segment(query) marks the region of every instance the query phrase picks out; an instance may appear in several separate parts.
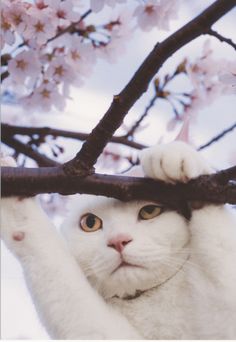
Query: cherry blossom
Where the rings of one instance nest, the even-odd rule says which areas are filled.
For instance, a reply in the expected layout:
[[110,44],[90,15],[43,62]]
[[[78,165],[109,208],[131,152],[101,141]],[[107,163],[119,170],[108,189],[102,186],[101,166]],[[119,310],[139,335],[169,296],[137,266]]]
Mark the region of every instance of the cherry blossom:
[[29,4],[22,2],[13,2],[9,7],[7,15],[8,18],[14,28],[15,31],[19,34],[23,34],[26,28],[27,16],[27,9],[29,8]]
[[33,42],[35,42],[40,45],[44,44],[51,38],[56,35],[56,24],[53,20],[49,20],[51,19],[51,13],[50,9],[46,8],[42,10],[40,10],[37,8],[33,7],[28,10],[27,23],[26,29],[24,33],[24,38],[28,40],[33,40]]
[[186,63],[186,71],[193,86],[192,98],[198,101],[199,105],[203,106],[207,102],[208,104],[212,101],[217,97],[227,92],[227,85],[223,82],[220,81],[219,77],[222,73],[222,70],[228,74],[231,63],[224,59],[220,59],[216,60],[213,56],[213,51],[210,44],[209,39],[204,43],[202,55],[193,63]]
[[53,18],[51,19],[59,26],[68,26],[71,22],[75,22],[79,21],[80,17],[79,13],[74,11],[73,1],[69,0],[65,1],[57,0],[47,0],[46,2],[52,11]]
[[9,7],[5,5],[5,3],[3,3],[3,4],[1,7],[1,46],[3,47],[5,43],[9,44],[10,45],[14,44],[15,40],[15,35],[13,31],[13,28],[8,16],[9,8]]
[[[15,44],[11,53],[3,51],[10,56],[4,65],[3,70],[6,78],[4,82],[17,96],[26,97],[28,102],[33,106],[37,101],[28,100],[37,98],[40,87],[48,81],[47,87],[55,86],[55,92],[66,98],[70,97],[70,88],[72,84],[78,87],[82,85],[86,77],[92,73],[97,57],[105,59],[112,63],[116,62],[125,52],[126,44],[129,40],[134,29],[138,25],[141,29],[148,31],[154,27],[167,30],[171,19],[176,18],[180,0],[153,0],[135,1],[119,14],[113,12],[110,21],[95,24],[87,23],[87,16],[83,17],[88,4],[85,2],[73,0],[37,0],[33,1],[15,0],[4,0],[1,8],[2,24],[2,38],[1,42],[3,49],[5,43],[9,45]],[[203,106],[206,101],[213,101],[215,96],[221,93],[235,92],[235,68],[227,60],[214,60],[210,43],[206,42],[201,55],[194,63],[190,61],[186,64],[186,72],[193,86],[191,94],[191,109]],[[117,4],[125,3],[125,0],[90,0],[91,9],[95,12],[99,11],[106,5],[112,8]],[[173,129],[175,125],[175,119],[168,123],[168,129]],[[53,105],[49,106],[49,99],[44,107],[50,109]],[[26,88],[20,92],[19,88]]]
[[30,50],[27,51],[23,51],[19,53],[16,57],[11,59],[8,64],[8,69],[10,76],[11,79],[16,82],[24,82],[27,77],[32,79],[34,82],[41,70],[41,64],[38,58],[37,52]]
[[118,3],[123,3],[127,0],[90,0],[90,9],[91,7],[92,11],[97,12],[101,11],[105,5],[107,5],[111,7],[113,7]]
[[52,105],[54,105],[57,109],[61,110],[64,108],[65,104],[65,98],[60,94],[56,85],[52,83],[47,80],[44,80],[44,81],[31,95],[26,97],[21,100],[21,102],[26,108],[31,107],[44,110],[45,111],[47,111],[51,109]]
[[126,50],[125,45],[131,36],[133,30],[130,24],[131,18],[131,14],[126,12],[127,11],[123,11],[117,16],[113,16],[111,20],[112,26],[111,24],[105,25],[108,30],[110,38],[108,43],[103,44],[98,51],[98,56],[106,59],[111,63],[115,63],[119,58]]
[[72,83],[74,80],[76,76],[72,68],[66,63],[65,64],[65,59],[61,56],[54,58],[51,63],[50,63],[46,73],[46,77],[49,79],[52,78],[56,83],[65,82]]
[[69,45],[68,52],[65,58],[66,62],[70,65],[73,70],[84,76],[88,76],[91,73],[92,69],[96,62],[96,57],[94,49],[91,43],[87,42],[88,43],[84,43],[82,38],[78,36],[72,36],[69,41]]
[[169,23],[171,19],[176,19],[177,17],[179,2],[178,0],[148,0],[138,6],[134,11],[134,15],[137,19],[138,26],[145,31],[150,31],[153,27],[157,27],[164,30],[169,30]]

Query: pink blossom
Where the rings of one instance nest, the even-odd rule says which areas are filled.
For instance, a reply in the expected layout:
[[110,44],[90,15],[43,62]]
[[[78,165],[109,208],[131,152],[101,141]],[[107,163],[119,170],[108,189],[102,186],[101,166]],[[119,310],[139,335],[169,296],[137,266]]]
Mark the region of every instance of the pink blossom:
[[107,5],[113,8],[117,3],[123,3],[127,0],[90,0],[90,9],[91,7],[92,11],[97,12],[101,11],[105,5]]
[[23,51],[19,53],[16,57],[11,59],[8,64],[8,70],[10,74],[11,79],[15,81],[16,82],[24,82],[27,77],[28,77],[34,80],[37,78],[41,71],[41,65],[39,61],[38,56],[36,52],[31,50],[27,50],[29,51]]
[[51,63],[50,63],[46,73],[46,77],[50,79],[50,78],[54,80],[57,83],[64,82],[71,83],[75,80],[76,76],[75,72],[73,70],[70,65],[66,63],[64,57],[60,56],[53,59]]
[[232,90],[232,85],[227,84],[220,79],[220,75],[229,73],[232,66],[227,60],[221,59],[218,60],[213,58],[213,52],[210,45],[210,41],[208,39],[203,46],[203,52],[201,56],[193,63],[186,63],[186,71],[193,86],[192,97],[193,100],[191,106],[194,100],[195,106],[197,101],[201,107],[215,100],[219,96],[229,91],[229,89]]
[[14,34],[12,25],[9,17],[8,14],[10,7],[7,6],[4,2],[1,6],[1,46],[3,47],[6,42],[9,45],[13,45],[15,41],[15,36]]
[[80,15],[79,13],[74,11],[73,7],[73,3],[71,0],[67,0],[62,2],[61,0],[47,0],[46,2],[49,6],[52,11],[53,19],[58,26],[67,26],[72,22],[76,22],[80,19]]
[[51,11],[47,8],[40,10],[34,7],[30,9],[29,9],[28,13],[27,22],[27,27],[24,33],[24,38],[28,40],[33,40],[37,44],[41,45],[46,43],[48,39],[52,38],[56,33],[56,24],[52,19],[53,17]]
[[134,12],[134,16],[137,17],[137,22],[140,27],[143,31],[150,31],[153,27],[157,27],[164,30],[169,30],[169,23],[171,19],[176,19],[179,5],[179,0],[149,0],[142,4],[139,5]]
[[45,80],[39,87],[35,89],[33,93],[29,96],[25,98],[22,99],[21,102],[24,106],[28,107],[41,109],[45,111],[49,111],[54,106],[60,110],[63,110],[65,106],[65,98],[60,94],[56,85],[56,84],[51,83],[47,80]]
[[74,71],[79,73],[81,75],[85,76],[89,75],[93,68],[96,62],[96,58],[95,51],[91,43],[87,43],[83,42],[81,37],[77,36],[72,36],[71,38],[70,36],[68,51],[65,59],[68,64],[72,67]]
[[44,9],[48,7],[47,0],[36,0],[35,3],[36,7],[40,10]]
[[105,58],[111,63],[112,63],[116,62],[119,57],[125,52],[125,45],[128,41],[131,36],[132,32],[132,28],[130,26],[131,19],[131,15],[125,11],[123,11],[117,16],[117,15],[113,17],[111,21],[113,22],[117,22],[117,24],[116,25],[112,25],[110,31],[109,30],[110,38],[109,42],[100,47],[98,51],[98,56],[104,58]]
[[22,34],[25,30],[26,29],[27,15],[28,4],[20,2],[13,2],[9,8],[8,12],[8,16],[9,20],[14,28],[17,32],[17,33]]

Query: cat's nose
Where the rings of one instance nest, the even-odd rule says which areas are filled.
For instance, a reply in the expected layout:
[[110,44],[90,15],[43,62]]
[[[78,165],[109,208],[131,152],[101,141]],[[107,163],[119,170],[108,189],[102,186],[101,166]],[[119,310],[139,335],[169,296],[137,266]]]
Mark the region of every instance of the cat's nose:
[[122,252],[126,245],[132,241],[132,237],[127,234],[120,234],[108,240],[107,245],[109,247],[113,248],[119,252]]

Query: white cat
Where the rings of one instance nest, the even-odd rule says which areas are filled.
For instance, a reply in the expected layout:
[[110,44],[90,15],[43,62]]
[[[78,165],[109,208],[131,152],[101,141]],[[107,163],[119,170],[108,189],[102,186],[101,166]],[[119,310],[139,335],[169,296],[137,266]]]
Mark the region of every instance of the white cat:
[[[2,199],[2,237],[9,249],[17,256],[23,267],[26,280],[39,315],[51,337],[57,339],[236,339],[236,220],[233,212],[223,206],[209,205],[193,211],[190,222],[176,212],[168,210],[160,204],[137,201],[126,203],[100,196],[80,195],[71,208],[71,213],[64,223],[62,229],[65,240],[58,234],[34,198],[24,199],[12,198]],[[141,164],[147,176],[164,180],[168,182],[183,181],[211,171],[198,153],[182,142],[174,142],[170,144],[157,146],[143,151],[141,155]]]

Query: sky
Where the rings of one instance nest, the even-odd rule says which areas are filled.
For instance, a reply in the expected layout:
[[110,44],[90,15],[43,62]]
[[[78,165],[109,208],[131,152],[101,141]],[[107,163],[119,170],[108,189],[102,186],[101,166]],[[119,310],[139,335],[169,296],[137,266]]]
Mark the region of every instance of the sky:
[[[138,30],[133,39],[129,42],[125,53],[121,55],[117,63],[109,64],[103,60],[98,62],[93,73],[86,82],[83,88],[73,89],[72,94],[73,101],[69,101],[64,113],[54,112],[51,116],[39,113],[30,116],[30,124],[47,125],[85,132],[89,132],[96,124],[108,108],[114,94],[118,93],[126,84],[143,60],[151,50],[158,39],[163,40],[169,33],[154,30],[149,33],[145,34]],[[23,278],[22,272],[17,260],[6,249],[2,244],[1,259],[1,329],[2,339],[42,339],[47,338],[47,334],[39,322]],[[236,96],[228,95],[219,98],[200,112],[196,121],[191,129],[191,137],[196,147],[202,145],[224,129],[236,122]],[[216,143],[201,152],[216,169],[222,169],[231,165],[236,153],[236,129]],[[149,145],[156,143],[163,134],[168,117],[166,105],[160,101],[144,123],[147,127],[136,135],[136,141]],[[174,69],[177,64],[186,56],[193,58],[200,55],[202,43],[208,38],[204,36],[185,47],[178,52],[166,62],[160,73],[163,74]],[[180,27],[194,14],[194,15],[214,1],[203,0],[191,1],[184,0],[187,6],[183,6],[178,20],[172,23],[171,31]],[[227,37],[233,38],[235,30],[236,9],[227,15],[227,20],[222,19],[213,27],[220,32],[224,32]],[[125,123],[129,124],[142,113],[150,97],[150,93],[147,93],[136,103],[126,118]],[[15,106],[2,105],[2,120],[6,122],[11,118],[16,118],[16,122],[24,124],[23,120],[19,119],[21,115],[21,109]],[[226,56],[231,59],[235,58],[235,51],[225,44],[221,44],[212,37],[211,42],[215,49],[215,55],[222,58]],[[66,143],[67,149],[63,158],[71,159],[81,144],[70,140]],[[178,129],[165,136],[164,142],[171,141],[177,133]],[[60,218],[55,222],[58,226]]]

